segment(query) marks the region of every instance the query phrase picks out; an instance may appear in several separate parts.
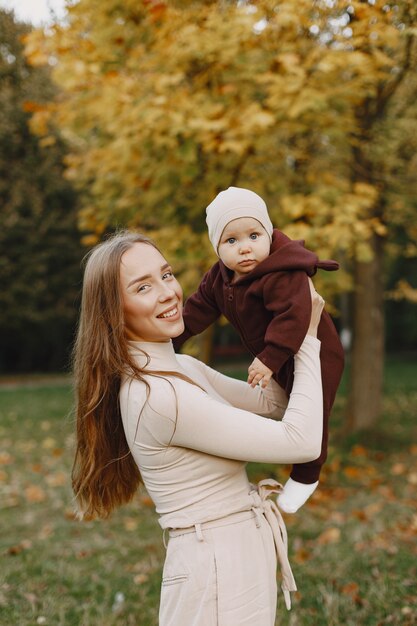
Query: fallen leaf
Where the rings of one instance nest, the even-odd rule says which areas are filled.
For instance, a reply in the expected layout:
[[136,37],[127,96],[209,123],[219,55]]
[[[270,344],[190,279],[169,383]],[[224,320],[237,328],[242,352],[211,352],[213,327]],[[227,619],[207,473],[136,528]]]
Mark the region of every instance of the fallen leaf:
[[356,478],[360,477],[363,473],[363,469],[353,466],[346,466],[343,471],[345,475],[349,478]]
[[338,511],[332,511],[328,517],[328,521],[333,522],[331,523],[341,524],[345,522],[346,521],[346,517],[342,512]]
[[401,612],[403,615],[411,615],[412,613],[412,608],[407,606],[403,606],[405,607],[402,607]]
[[147,574],[138,574],[134,576],[133,580],[135,584],[141,584],[147,581],[149,577]]
[[303,547],[296,551],[296,553],[290,559],[298,563],[303,563],[310,559],[311,557],[311,552],[305,548]]
[[20,544],[16,544],[18,545],[10,546],[7,550],[7,554],[14,556],[20,554],[23,550],[22,546]]
[[57,443],[55,439],[51,437],[48,437],[44,439],[42,443],[42,447],[45,449],[51,449],[56,448],[56,445]]
[[46,525],[42,527],[38,535],[39,539],[46,539],[52,535],[54,531],[53,525],[47,524]]
[[359,586],[356,582],[351,582],[346,584],[341,588],[341,592],[348,595],[356,595],[359,590]]
[[32,593],[23,593],[23,596],[31,605],[32,610],[34,610],[38,601],[38,599],[36,595]]
[[76,553],[76,558],[79,560],[83,559],[90,556],[93,553],[91,552],[92,551],[82,550]]
[[124,526],[126,530],[131,531],[135,531],[138,527],[138,523],[137,519],[130,517],[128,517],[124,519]]
[[32,542],[29,540],[22,540],[20,543],[15,545],[8,548],[7,553],[13,556],[20,554],[22,551],[30,549],[32,546]]
[[65,519],[73,521],[79,521],[79,519],[76,511],[72,509],[66,509],[64,513],[64,515]]
[[341,532],[339,528],[335,527],[330,527],[323,531],[319,537],[318,536],[317,543],[320,545],[327,545],[332,543],[336,543],[340,540]]
[[142,495],[140,498],[140,503],[144,506],[149,507],[153,507],[154,505],[154,504],[151,498],[147,495]]
[[10,464],[14,461],[14,457],[7,452],[3,451],[5,452],[0,452],[0,465],[6,465]]
[[367,516],[364,510],[362,509],[354,509],[356,510],[352,510],[351,514],[359,520],[362,521],[367,521]]
[[356,582],[351,582],[346,584],[341,588],[341,592],[344,594],[349,595],[356,604],[362,604],[363,601],[359,594],[359,586]]
[[371,517],[381,511],[383,507],[383,503],[381,502],[375,502],[368,504],[364,509],[364,511],[367,517]]
[[360,445],[355,445],[351,450],[351,455],[355,457],[366,457],[368,456],[368,452],[366,448]]
[[410,484],[415,485],[417,485],[417,472],[412,472],[407,476],[407,480]]
[[54,487],[61,486],[65,485],[68,481],[68,476],[66,472],[56,472],[58,473],[53,474],[55,473],[50,474],[46,477],[46,481],[48,485]]
[[377,491],[385,500],[390,501],[396,501],[397,499],[395,494],[391,486],[382,484],[382,485],[378,487]]
[[391,468],[391,474],[394,475],[401,475],[405,473],[406,471],[406,467],[404,463],[395,463]]
[[24,489],[24,493],[25,497],[28,502],[35,503],[43,502],[46,498],[46,494],[44,490],[40,486],[36,485],[30,485]]

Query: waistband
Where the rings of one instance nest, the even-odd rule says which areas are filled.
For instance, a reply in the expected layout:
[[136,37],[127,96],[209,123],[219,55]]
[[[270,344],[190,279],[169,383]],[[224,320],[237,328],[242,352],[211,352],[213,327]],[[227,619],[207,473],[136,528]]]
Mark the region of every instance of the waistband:
[[204,540],[202,533],[204,530],[233,524],[256,517],[254,512],[251,508],[251,510],[232,513],[226,516],[198,524],[198,523],[188,527],[176,529],[169,529],[169,537],[174,538],[186,534],[193,533],[195,532],[199,541]]

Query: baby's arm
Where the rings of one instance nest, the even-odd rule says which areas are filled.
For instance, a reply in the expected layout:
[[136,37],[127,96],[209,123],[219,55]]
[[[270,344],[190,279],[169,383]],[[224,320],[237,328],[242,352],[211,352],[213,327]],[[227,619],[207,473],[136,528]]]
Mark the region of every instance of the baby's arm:
[[196,292],[195,292],[187,298],[183,310],[183,317],[185,329],[181,335],[173,339],[173,344],[176,351],[191,337],[199,334],[211,325],[221,315],[213,296],[212,280],[216,270],[213,266],[204,276]]
[[264,349],[256,355],[263,365],[269,368],[272,372],[277,373],[282,367],[299,349],[305,336],[309,323],[311,311],[311,305],[309,279],[305,271],[288,271],[284,272],[272,272],[264,283],[263,296],[265,308],[272,313],[272,318],[267,327],[264,336]]

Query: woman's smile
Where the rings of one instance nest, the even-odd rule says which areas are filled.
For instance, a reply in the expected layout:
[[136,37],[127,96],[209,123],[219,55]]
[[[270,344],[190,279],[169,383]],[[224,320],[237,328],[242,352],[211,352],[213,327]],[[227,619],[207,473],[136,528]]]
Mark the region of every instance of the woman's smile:
[[166,319],[171,319],[171,321],[175,321],[178,318],[179,314],[179,310],[177,305],[175,305],[175,306],[158,315],[157,317],[159,318]]

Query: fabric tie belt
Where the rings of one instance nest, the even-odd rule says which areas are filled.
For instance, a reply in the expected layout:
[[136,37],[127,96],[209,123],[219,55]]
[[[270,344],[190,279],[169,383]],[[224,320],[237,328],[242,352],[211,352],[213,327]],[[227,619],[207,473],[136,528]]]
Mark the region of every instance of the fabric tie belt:
[[281,586],[287,610],[291,610],[291,601],[290,592],[297,590],[295,581],[288,558],[288,538],[284,521],[277,505],[269,496],[273,494],[280,494],[283,485],[272,479],[266,479],[259,482],[250,493],[254,504],[250,511],[242,511],[230,514],[224,517],[197,524],[186,528],[169,529],[169,537],[175,537],[194,532],[199,541],[204,541],[203,530],[221,526],[251,518],[255,515],[256,524],[259,528],[261,522],[259,518],[263,515],[270,527],[272,532],[278,561],[280,565],[282,580]]
[[265,479],[258,483],[251,495],[255,497],[256,506],[253,509],[256,515],[260,515],[259,510],[261,510],[271,528],[278,560],[280,565],[282,579],[281,588],[282,589],[287,610],[291,610],[291,599],[290,592],[297,590],[295,581],[288,558],[288,539],[286,527],[280,511],[275,501],[268,498],[272,494],[279,494],[283,488],[281,484],[272,479]]

